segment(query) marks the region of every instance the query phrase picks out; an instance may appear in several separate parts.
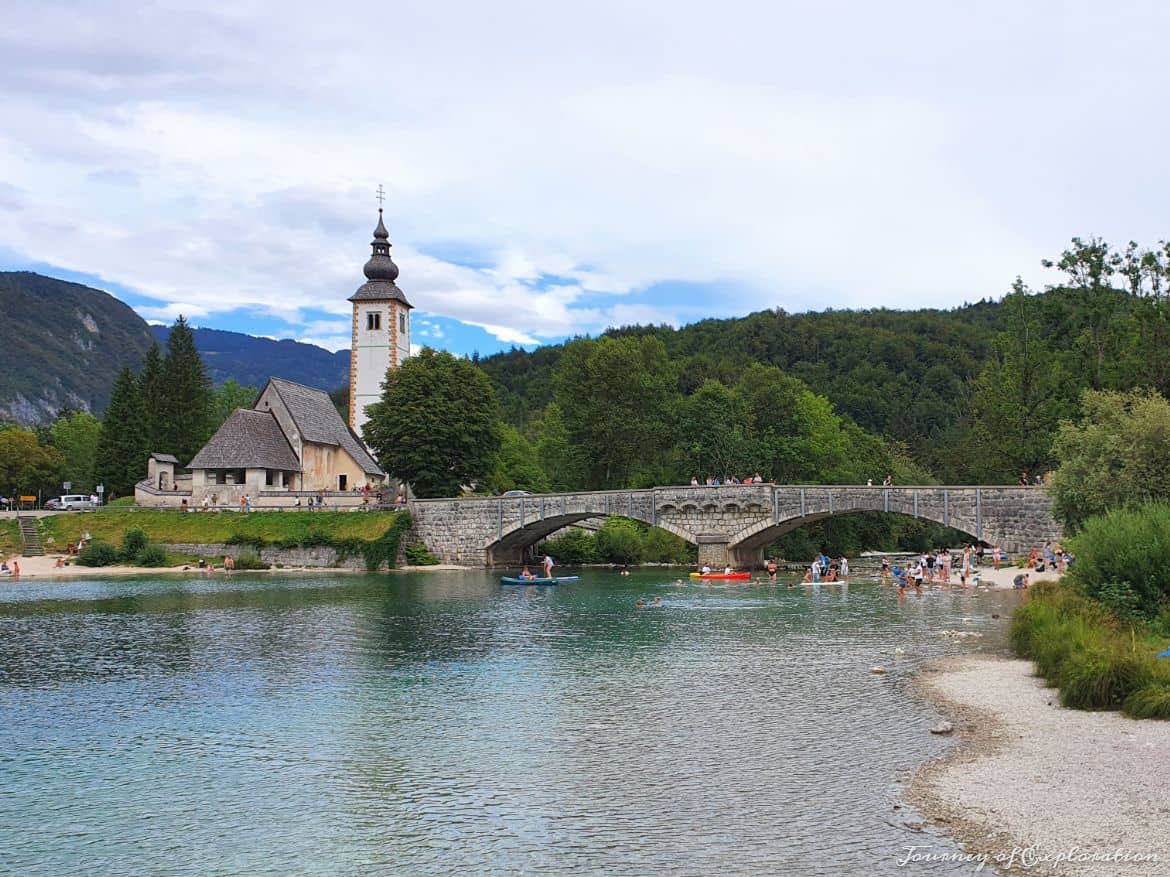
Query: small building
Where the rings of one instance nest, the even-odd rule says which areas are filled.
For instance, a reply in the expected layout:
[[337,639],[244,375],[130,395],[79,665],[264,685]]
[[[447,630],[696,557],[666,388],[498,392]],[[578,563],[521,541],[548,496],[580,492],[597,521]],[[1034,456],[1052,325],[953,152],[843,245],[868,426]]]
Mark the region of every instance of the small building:
[[148,465],[149,478],[136,487],[136,500],[140,505],[175,506],[186,500],[191,507],[201,507],[205,497],[210,505],[235,507],[246,494],[254,507],[293,506],[300,495],[325,497],[330,506],[361,505],[369,492],[381,492],[387,477],[356,434],[346,425],[326,392],[279,378],[270,378],[250,409],[236,409],[186,467],[190,472],[190,489],[175,490],[173,469],[178,460],[168,455],[153,454]]

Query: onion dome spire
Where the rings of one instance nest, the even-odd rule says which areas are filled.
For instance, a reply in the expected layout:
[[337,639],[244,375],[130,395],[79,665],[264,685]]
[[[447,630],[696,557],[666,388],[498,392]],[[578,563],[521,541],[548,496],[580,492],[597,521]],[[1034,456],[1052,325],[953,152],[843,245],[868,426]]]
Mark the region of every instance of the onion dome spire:
[[386,281],[393,282],[398,278],[399,270],[390,255],[390,246],[388,232],[384,224],[382,214],[382,208],[379,208],[379,215],[378,222],[373,234],[372,249],[372,255],[364,267],[364,274],[369,281]]

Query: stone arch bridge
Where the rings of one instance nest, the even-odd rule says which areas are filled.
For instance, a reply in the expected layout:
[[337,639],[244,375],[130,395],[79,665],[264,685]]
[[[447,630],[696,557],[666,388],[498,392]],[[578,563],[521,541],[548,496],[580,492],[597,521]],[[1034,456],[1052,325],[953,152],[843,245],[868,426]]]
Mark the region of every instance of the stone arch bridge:
[[699,561],[714,566],[751,566],[760,564],[764,547],[794,528],[835,515],[877,511],[925,519],[965,532],[975,540],[997,545],[1016,553],[1061,537],[1061,528],[1053,518],[1051,498],[1044,488],[1027,486],[776,486],[769,483],[719,486],[677,487],[501,497],[412,500],[415,536],[444,562],[473,566],[514,565],[523,558],[524,550],[561,529],[586,520],[622,516],[662,528],[699,547]]

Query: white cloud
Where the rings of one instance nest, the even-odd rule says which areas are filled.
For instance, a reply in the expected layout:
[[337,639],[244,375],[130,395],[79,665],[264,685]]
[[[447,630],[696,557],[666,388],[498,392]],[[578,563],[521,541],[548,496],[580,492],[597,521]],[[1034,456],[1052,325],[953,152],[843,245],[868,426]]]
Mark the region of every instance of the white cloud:
[[[695,315],[670,298],[630,295],[673,280],[707,284],[711,311],[738,313],[760,308],[949,306],[1004,292],[1015,274],[1043,283],[1038,263],[1075,234],[1153,241],[1165,236],[1160,146],[1169,122],[1150,112],[1170,85],[1159,39],[1170,17],[1166,8],[1124,3],[1101,8],[995,2],[969,10],[924,1],[888,5],[732,3],[717,14],[694,2],[632,4],[603,0],[586,7],[443,2],[394,7],[395,50],[385,52],[382,6],[321,9],[304,1],[283,4],[278,29],[263,6],[107,3],[98,7],[13,0],[0,46],[5,62],[0,93],[0,241],[22,257],[109,278],[166,303],[140,312],[160,321],[249,309],[288,321],[297,335],[348,346],[349,295],[361,283],[379,180],[387,186],[386,214],[403,291],[419,311],[482,327],[506,343],[528,344],[632,321],[677,322]],[[1099,119],[1142,118],[1141,137],[1120,137],[1111,123],[1080,124],[1088,107],[1106,107]],[[309,310],[331,313],[338,321],[305,321]],[[469,268],[440,254],[474,254]]]

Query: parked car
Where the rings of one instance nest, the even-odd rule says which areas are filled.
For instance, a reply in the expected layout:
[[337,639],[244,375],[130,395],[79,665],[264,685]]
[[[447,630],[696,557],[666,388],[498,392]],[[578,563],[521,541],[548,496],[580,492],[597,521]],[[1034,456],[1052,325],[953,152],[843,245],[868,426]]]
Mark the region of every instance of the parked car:
[[62,510],[63,506],[59,498],[50,498],[43,503],[43,508],[47,510]]
[[[90,495],[64,495],[55,499],[60,504],[56,507],[62,510],[90,510],[95,508]],[[49,508],[48,503],[44,507]]]
[[530,495],[529,491],[523,490],[508,490],[501,495],[504,497],[515,497],[528,496]]

